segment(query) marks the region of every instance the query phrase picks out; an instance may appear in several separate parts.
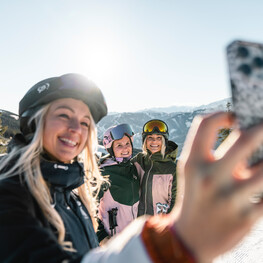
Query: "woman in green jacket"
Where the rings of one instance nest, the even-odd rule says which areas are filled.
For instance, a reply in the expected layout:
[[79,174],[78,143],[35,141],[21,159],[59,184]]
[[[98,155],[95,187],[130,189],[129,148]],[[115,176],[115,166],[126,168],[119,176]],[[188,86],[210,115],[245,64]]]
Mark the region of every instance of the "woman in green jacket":
[[136,168],[130,161],[133,151],[133,134],[134,134],[130,125],[124,123],[111,127],[105,131],[103,139],[103,145],[109,154],[103,157],[100,161],[100,167],[102,175],[109,179],[111,185],[105,184],[100,192],[99,197],[100,200],[99,205],[99,227],[97,233],[98,238],[100,243],[103,239],[103,244],[110,237],[121,232],[125,227],[137,217],[139,198],[139,188],[140,186]]
[[140,179],[140,184],[141,192],[140,201],[138,209],[138,216],[146,214],[152,215],[159,214],[165,214],[170,212],[175,203],[177,189],[176,164],[177,144],[168,140],[169,136],[167,124],[164,121],[153,119],[144,124],[142,134],[143,148],[143,152],[137,154],[132,160],[136,166]]

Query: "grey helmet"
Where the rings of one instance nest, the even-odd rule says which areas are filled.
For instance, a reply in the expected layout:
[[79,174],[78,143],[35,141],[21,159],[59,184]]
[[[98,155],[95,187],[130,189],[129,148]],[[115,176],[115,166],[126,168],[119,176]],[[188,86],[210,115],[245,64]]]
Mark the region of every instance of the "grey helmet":
[[91,81],[82,75],[74,73],[70,73],[58,77],[54,77],[42,80],[33,86],[24,96],[21,100],[19,104],[20,129],[24,137],[35,132],[35,124],[33,123],[29,125],[28,121],[33,114],[42,107],[46,104],[58,99],[65,98],[71,98],[81,100],[89,107],[92,116],[95,122],[96,123],[106,115],[107,115],[107,106],[103,95],[100,89]]

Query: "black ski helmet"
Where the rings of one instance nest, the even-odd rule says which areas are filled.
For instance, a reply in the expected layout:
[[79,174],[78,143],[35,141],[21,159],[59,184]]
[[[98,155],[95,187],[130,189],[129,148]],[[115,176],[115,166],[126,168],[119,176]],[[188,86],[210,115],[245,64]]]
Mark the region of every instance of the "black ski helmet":
[[100,120],[107,114],[107,106],[103,95],[100,89],[91,81],[82,75],[74,73],[70,73],[58,77],[54,77],[42,80],[33,86],[24,96],[21,100],[19,104],[20,129],[23,135],[27,135],[35,132],[34,123],[29,126],[28,121],[33,114],[42,107],[46,104],[58,99],[65,98],[71,98],[81,100],[89,107],[92,116],[96,124]]
[[153,119],[148,121],[143,125],[142,136],[142,143],[144,143],[145,139],[148,136],[146,135],[158,134],[162,135],[164,137],[166,145],[169,138],[169,135],[168,126],[164,121],[157,119]]

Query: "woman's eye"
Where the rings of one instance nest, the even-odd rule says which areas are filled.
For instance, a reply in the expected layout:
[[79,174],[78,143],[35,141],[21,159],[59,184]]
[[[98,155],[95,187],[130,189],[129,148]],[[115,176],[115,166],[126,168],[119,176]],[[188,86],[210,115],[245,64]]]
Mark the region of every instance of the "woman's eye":
[[81,122],[81,125],[87,127],[88,128],[89,127],[89,123],[85,122]]
[[59,114],[59,117],[67,119],[69,119],[69,116],[66,114]]

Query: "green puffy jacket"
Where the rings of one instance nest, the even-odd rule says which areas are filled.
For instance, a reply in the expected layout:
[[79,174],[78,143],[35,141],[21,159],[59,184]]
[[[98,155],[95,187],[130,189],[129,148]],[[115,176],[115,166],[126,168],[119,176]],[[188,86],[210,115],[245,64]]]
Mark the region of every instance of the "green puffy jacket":
[[103,176],[109,176],[110,186],[102,187],[99,196],[99,227],[97,233],[99,241],[103,240],[106,237],[120,232],[132,221],[137,217],[138,206],[139,202],[139,186],[140,188],[139,180],[135,166],[129,161],[125,163],[119,163],[114,160],[110,158],[106,158],[100,166],[101,172]]
[[138,216],[146,214],[153,215],[163,213],[169,213],[173,207],[175,203],[177,188],[176,166],[177,144],[169,141],[166,154],[163,158],[160,152],[152,154],[149,150],[146,155],[145,153],[139,153],[131,160],[135,165],[137,169],[140,180],[140,184],[141,192],[139,205],[138,210]]

